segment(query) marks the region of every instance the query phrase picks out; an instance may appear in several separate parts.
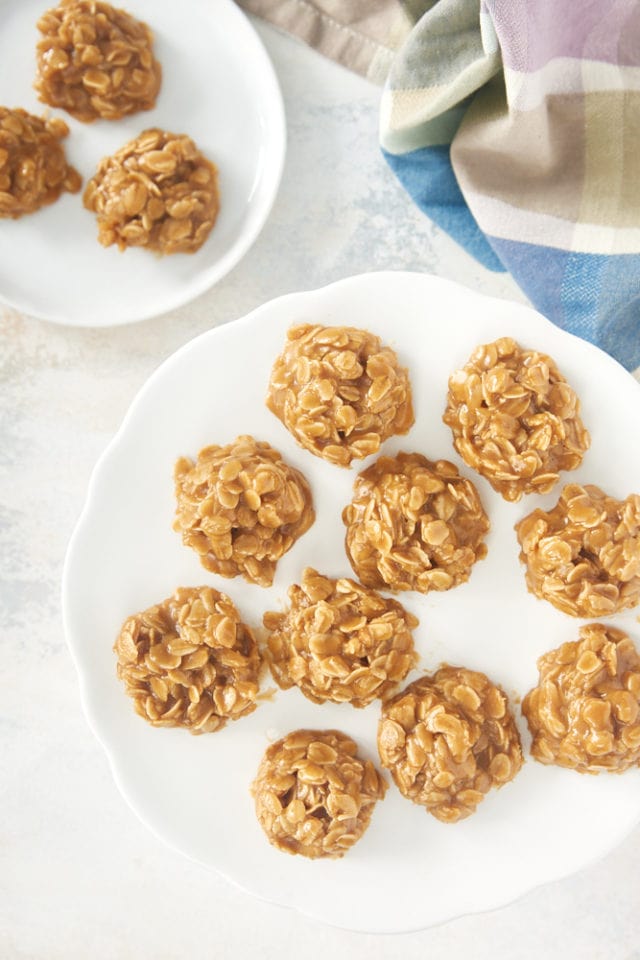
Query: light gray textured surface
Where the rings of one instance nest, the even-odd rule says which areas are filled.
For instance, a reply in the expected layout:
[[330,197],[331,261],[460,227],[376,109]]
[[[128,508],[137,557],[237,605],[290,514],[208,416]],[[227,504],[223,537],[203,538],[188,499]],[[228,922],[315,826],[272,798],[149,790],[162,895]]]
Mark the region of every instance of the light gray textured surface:
[[186,957],[245,958],[317,957],[352,958],[466,958],[640,960],[640,829],[603,861],[571,878],[539,890],[501,910],[399,938],[369,937],[326,928],[292,913],[258,902],[164,847],[134,817],[116,790],[105,757],[82,717],[75,674],[64,642],[59,605],[59,583],[66,544],[81,509],[93,464],[119,425],[137,389],[164,358],[197,333],[240,316],[277,294],[315,287],[350,274],[381,268],[426,270],[453,278],[481,291],[509,299],[523,299],[509,278],[488,274],[413,208],[387,170],[376,147],[378,90],[270,29],[259,27],[283,86],[288,118],[289,152],[280,195],[264,232],[243,262],[216,289],[171,315],[125,328],[98,331],[57,327],[0,310],[0,523],[2,687],[0,730],[0,960],[182,960]]

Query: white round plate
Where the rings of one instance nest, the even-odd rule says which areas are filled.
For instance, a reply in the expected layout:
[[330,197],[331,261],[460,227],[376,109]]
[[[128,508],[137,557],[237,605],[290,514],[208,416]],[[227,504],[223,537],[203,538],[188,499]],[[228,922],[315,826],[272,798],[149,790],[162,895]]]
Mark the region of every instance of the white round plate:
[[[308,564],[330,575],[353,575],[344,551],[341,509],[349,502],[356,471],[337,468],[302,450],[264,404],[271,366],[292,323],[307,322],[365,327],[393,346],[410,371],[417,419],[409,434],[385,443],[384,452],[419,451],[431,458],[451,458],[469,475],[453,450],[449,430],[441,422],[449,373],[464,363],[475,345],[506,335],[553,356],[581,397],[584,419],[592,434],[592,448],[571,479],[598,484],[618,498],[640,489],[640,446],[636,443],[640,387],[616,362],[592,346],[563,332],[527,307],[484,297],[437,277],[407,273],[376,273],[348,279],[314,292],[286,296],[266,304],[238,322],[211,330],[183,347],[157,370],[137,396],[120,430],[94,472],[86,506],[69,548],[62,590],[66,631],[81,681],[84,704],[90,724],[107,751],[120,789],[143,821],[172,847],[215,869],[251,893],[342,927],[371,932],[397,932],[426,927],[462,914],[499,907],[537,885],[571,873],[615,846],[640,819],[640,771],[590,777],[528,761],[513,783],[489,794],[473,817],[454,825],[441,824],[391,786],[362,840],[340,861],[311,861],[282,854],[268,844],[255,819],[249,787],[268,742],[298,727],[342,729],[357,740],[364,755],[376,760],[377,704],[360,711],[348,705],[314,705],[296,689],[280,692],[247,717],[214,734],[195,737],[182,729],[154,729],[136,715],[116,676],[113,642],[125,617],[169,596],[177,586],[209,583],[229,594],[248,623],[258,627],[265,610],[282,608],[288,587]],[[280,563],[272,589],[209,575],[172,529],[174,506],[172,471],[175,460],[212,443],[225,444],[243,432],[269,442],[310,479],[317,513],[315,524]],[[476,565],[468,583],[442,594],[401,593],[400,600],[421,619],[415,634],[423,671],[444,661],[484,671],[516,698],[536,682],[536,657],[578,634],[579,623],[526,592],[513,524],[536,506],[555,503],[553,494],[510,505],[474,476],[491,521],[487,558]],[[640,628],[633,611],[612,619],[640,642]],[[516,705],[526,753],[530,740]]]
[[[77,326],[109,326],[141,320],[175,308],[204,292],[221,278],[239,261],[259,234],[275,199],[282,171],[286,141],[284,111],[278,83],[270,61],[253,27],[232,0],[182,0],[178,3],[134,0],[116,4],[150,25],[155,37],[154,51],[163,68],[162,86],[155,108],[118,121],[78,122],[63,111],[48,110],[66,121],[71,131],[64,143],[68,159],[83,176],[83,188],[94,173],[98,162],[147,128],[156,127],[190,135],[219,169],[221,209],[212,233],[197,253],[158,257],[146,250],[105,248],[98,243],[96,217],[83,207],[82,194],[63,194],[56,203],[17,220],[0,219],[0,300],[29,315]],[[0,104],[42,115],[48,108],[38,101],[34,91],[37,20],[44,11],[56,5],[56,0],[0,0]]]

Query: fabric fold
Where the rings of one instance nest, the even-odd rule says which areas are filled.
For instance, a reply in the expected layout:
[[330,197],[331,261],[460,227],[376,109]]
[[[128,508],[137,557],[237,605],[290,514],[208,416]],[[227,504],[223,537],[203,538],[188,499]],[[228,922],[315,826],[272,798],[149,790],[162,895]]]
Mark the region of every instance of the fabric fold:
[[427,9],[395,59],[381,105],[381,147],[393,171],[420,207],[485,266],[507,269],[538,309],[559,325],[601,346],[631,370],[640,364],[640,178],[637,158],[640,151],[640,6],[633,0],[591,0],[582,4],[566,0],[441,0]]
[[326,56],[377,83],[384,84],[397,50],[403,43],[422,11],[425,0],[350,0],[348,4],[340,0],[237,0],[239,6],[297,37]]

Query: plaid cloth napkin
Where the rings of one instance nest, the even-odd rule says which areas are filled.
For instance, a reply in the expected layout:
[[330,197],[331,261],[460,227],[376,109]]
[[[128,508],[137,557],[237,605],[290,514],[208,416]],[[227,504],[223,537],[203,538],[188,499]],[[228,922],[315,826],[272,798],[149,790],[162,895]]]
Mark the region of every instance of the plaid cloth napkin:
[[640,365],[640,2],[631,0],[425,0],[421,16],[395,58],[384,91],[381,110],[381,143],[387,161],[408,192],[424,211],[490,270],[507,269],[539,310],[558,325],[602,347],[630,370]]

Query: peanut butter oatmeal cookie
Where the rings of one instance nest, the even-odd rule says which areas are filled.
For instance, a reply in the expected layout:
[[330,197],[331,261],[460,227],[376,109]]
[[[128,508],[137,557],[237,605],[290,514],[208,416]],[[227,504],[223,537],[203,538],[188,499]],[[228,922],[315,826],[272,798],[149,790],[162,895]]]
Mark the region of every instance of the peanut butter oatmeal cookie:
[[114,120],[154,107],[161,83],[161,67],[152,54],[153,36],[149,27],[126,12],[100,0],[63,0],[60,4],[44,13],[37,23],[41,38],[37,45],[37,76],[35,87],[42,102],[63,109],[80,121],[91,122],[98,118]]
[[263,586],[271,586],[277,562],[312,525],[315,517],[310,488],[303,474],[283,461],[279,452],[267,444],[244,434],[227,446],[212,445],[201,450],[195,462],[184,457],[177,461],[174,472],[177,507],[174,529],[181,533],[184,544],[195,549],[206,569],[229,578],[241,575],[248,581]]
[[489,522],[474,484],[459,474],[456,466],[445,460],[431,461],[417,453],[400,453],[395,457],[381,457],[355,479],[353,502],[343,510],[343,520],[347,528],[346,550],[355,573],[365,586],[384,588],[396,591],[415,590],[423,593],[446,590],[468,580],[474,563],[487,553],[483,539],[489,528]]
[[264,615],[264,625],[270,631],[267,656],[274,679],[283,690],[296,685],[307,698],[315,702],[348,702],[357,707],[364,707],[377,698],[382,699],[395,689],[417,662],[411,631],[419,622],[397,602],[346,578],[334,579],[323,576],[311,568],[305,568],[301,585],[293,584],[289,590],[289,609],[284,613],[269,612]]
[[368,827],[375,803],[383,798],[387,785],[372,763],[359,759],[355,742],[339,731],[297,730],[271,745],[264,755],[252,788],[258,820],[270,843],[282,851],[311,858],[340,858],[360,839]]
[[634,493],[621,502],[607,495],[595,485],[568,484],[564,488],[556,506],[549,511],[537,509],[520,521],[515,527],[521,548],[520,559],[526,566],[526,582],[531,593],[550,602],[560,610],[574,616],[589,618],[607,616],[640,603],[640,496]]
[[116,243],[121,251],[128,247],[143,247],[159,254],[192,253],[200,248],[211,232],[220,207],[216,167],[200,151],[189,137],[154,128],[146,130],[115,153],[101,161],[96,173],[87,185],[84,195],[84,206],[97,215],[99,242],[106,247]]
[[63,191],[77,193],[81,186],[81,178],[77,171],[68,164],[61,141],[69,134],[69,127],[58,118],[44,119],[34,116],[22,109],[10,109],[0,105],[0,218],[17,219],[57,200]]
[[398,788],[405,797],[426,807],[427,811],[443,822],[455,822],[471,815],[489,790],[509,782],[521,768],[523,761],[519,735],[504,692],[481,673],[457,667],[444,666],[432,676],[421,677],[383,705],[378,731],[378,746],[382,765],[389,769]]
[[575,393],[550,357],[532,350],[524,350],[511,338],[505,337],[475,349],[466,365],[450,376],[447,408],[442,420],[452,429],[454,446],[467,465],[482,474],[507,501],[518,501],[525,493],[548,493],[558,481],[560,472],[577,468],[590,444],[590,438],[579,416],[580,404]]
[[414,421],[411,389],[406,368],[400,367],[393,349],[383,345],[378,337],[362,329],[303,324],[289,329],[285,349],[273,365],[266,404],[289,430],[299,444],[312,453],[340,466],[349,466],[353,459],[362,459],[378,451],[382,443],[390,436],[407,433]]
[[123,625],[114,647],[118,659],[117,670],[127,692],[133,699],[136,712],[154,726],[182,726],[197,734],[219,730],[230,720],[235,720],[252,712],[256,708],[261,662],[253,632],[241,620],[236,608],[227,596],[210,587],[178,588],[172,597],[127,619]]
[[620,630],[599,624],[588,624],[580,628],[580,641],[566,643],[544,655],[537,661],[540,674],[539,684],[523,699],[522,709],[533,738],[531,753],[539,762],[569,767],[581,773],[597,774],[604,771],[619,773],[640,764],[640,656],[630,637]]

